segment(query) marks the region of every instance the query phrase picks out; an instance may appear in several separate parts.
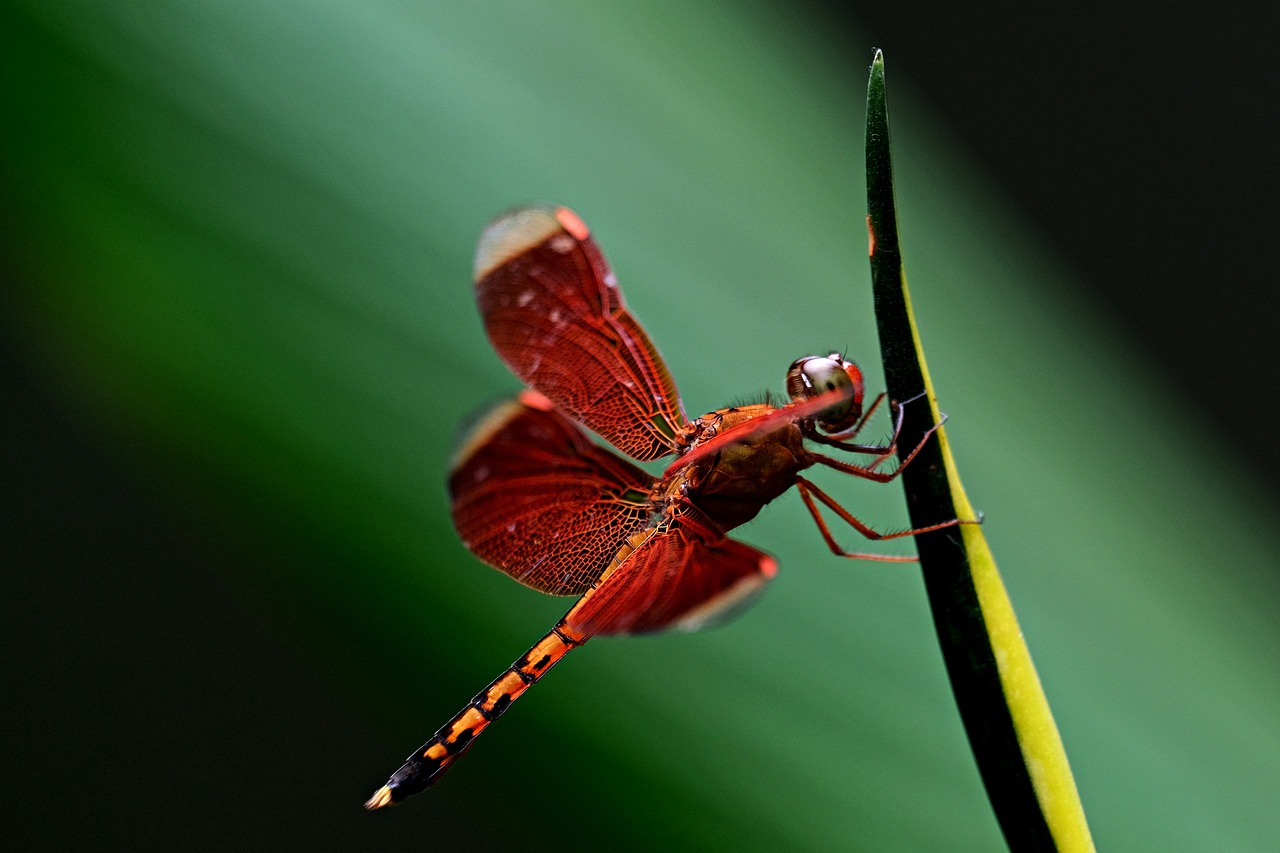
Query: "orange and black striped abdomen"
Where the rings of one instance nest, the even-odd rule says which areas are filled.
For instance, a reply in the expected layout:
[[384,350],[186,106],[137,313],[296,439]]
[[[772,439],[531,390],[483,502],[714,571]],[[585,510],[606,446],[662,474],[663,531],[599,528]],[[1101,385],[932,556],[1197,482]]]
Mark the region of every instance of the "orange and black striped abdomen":
[[573,632],[561,621],[436,733],[434,737],[415,752],[366,803],[366,808],[375,809],[400,801],[431,786],[493,721],[572,649],[586,642],[587,637]]

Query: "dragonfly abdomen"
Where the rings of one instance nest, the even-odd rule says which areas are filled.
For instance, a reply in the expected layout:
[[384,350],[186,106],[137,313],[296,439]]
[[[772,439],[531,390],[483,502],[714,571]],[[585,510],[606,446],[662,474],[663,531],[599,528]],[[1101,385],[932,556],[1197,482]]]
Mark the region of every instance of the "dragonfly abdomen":
[[516,700],[558,662],[570,650],[586,642],[587,637],[571,631],[562,620],[437,732],[433,738],[413,753],[402,766],[364,805],[371,810],[396,803],[433,785],[474,740]]

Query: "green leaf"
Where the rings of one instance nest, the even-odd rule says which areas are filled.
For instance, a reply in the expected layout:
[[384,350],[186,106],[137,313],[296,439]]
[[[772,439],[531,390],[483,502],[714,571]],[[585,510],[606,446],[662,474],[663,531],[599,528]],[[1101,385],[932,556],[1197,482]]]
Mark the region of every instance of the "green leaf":
[[[877,361],[862,246],[847,240],[860,217],[862,49],[863,35],[821,28],[777,4],[427,3],[25,3],[0,4],[1,179],[8,208],[0,300],[3,346],[104,471],[83,483],[75,454],[50,451],[62,476],[13,477],[48,431],[0,401],[5,428],[30,434],[6,455],[6,680],[18,718],[10,835],[39,848],[72,847],[104,826],[147,847],[333,848],[554,849],[587,837],[621,850],[996,850],[1002,838],[956,718],[916,571],[835,560],[793,494],[775,501],[740,537],[778,557],[779,579],[739,622],[700,635],[593,641],[508,715],[429,798],[372,824],[358,803],[387,771],[545,631],[566,608],[477,563],[451,531],[444,484],[453,432],[467,413],[520,387],[489,347],[470,292],[470,260],[483,222],[509,205],[540,197],[570,204],[591,224],[633,309],[659,346],[693,415],[780,385],[794,357],[844,347],[871,373]],[[1280,784],[1276,500],[1220,447],[1182,377],[1163,377],[1078,290],[1078,281],[1008,207],[895,76],[896,186],[934,378],[945,391],[950,433],[1028,633],[1099,845],[1120,850],[1267,850],[1280,833],[1273,801]],[[839,498],[882,527],[905,523],[898,491],[830,477]],[[152,495],[158,517],[122,517],[120,495]],[[48,786],[67,767],[89,784]]]
[[[928,598],[952,688],[987,792],[1010,847],[1015,850],[1093,850],[1092,840],[1063,746],[1012,606],[984,534],[979,524],[965,524],[917,535],[916,540]],[[883,55],[877,50],[868,87],[866,146],[869,248],[877,323],[889,397],[901,401],[926,396],[906,405],[898,452],[903,460],[942,416],[927,369],[902,263],[895,206]],[[955,519],[977,518],[961,484],[943,426],[901,475],[913,527],[925,527]]]

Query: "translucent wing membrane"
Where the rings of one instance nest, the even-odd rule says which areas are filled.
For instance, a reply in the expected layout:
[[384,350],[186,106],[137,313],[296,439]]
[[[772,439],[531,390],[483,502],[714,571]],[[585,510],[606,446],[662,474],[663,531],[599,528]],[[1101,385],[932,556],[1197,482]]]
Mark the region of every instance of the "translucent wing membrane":
[[482,234],[475,259],[476,296],[489,338],[500,356],[520,378],[625,453],[640,460],[651,460],[675,451],[675,437],[686,421],[675,384],[649,337],[626,308],[609,267],[581,220],[565,207],[533,206],[515,210],[496,219]]
[[584,635],[642,633],[672,628],[694,630],[729,619],[750,603],[776,573],[776,562],[764,553],[725,536],[693,506],[686,503],[662,523],[633,534],[619,552],[603,580],[566,615],[564,622],[569,628]]
[[652,476],[596,444],[538,393],[525,391],[518,399],[499,404],[478,422],[456,453],[449,481],[454,524],[463,543],[479,558],[530,587],[553,594],[579,594],[590,588],[607,568],[621,545],[648,522]]

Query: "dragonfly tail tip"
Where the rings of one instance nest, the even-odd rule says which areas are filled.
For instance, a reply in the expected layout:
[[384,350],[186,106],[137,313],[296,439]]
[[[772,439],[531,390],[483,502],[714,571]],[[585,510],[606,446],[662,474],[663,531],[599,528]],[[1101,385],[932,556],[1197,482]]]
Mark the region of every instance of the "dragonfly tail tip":
[[371,811],[379,809],[389,805],[393,802],[391,788],[385,785],[376,791],[364,805],[367,810]]

